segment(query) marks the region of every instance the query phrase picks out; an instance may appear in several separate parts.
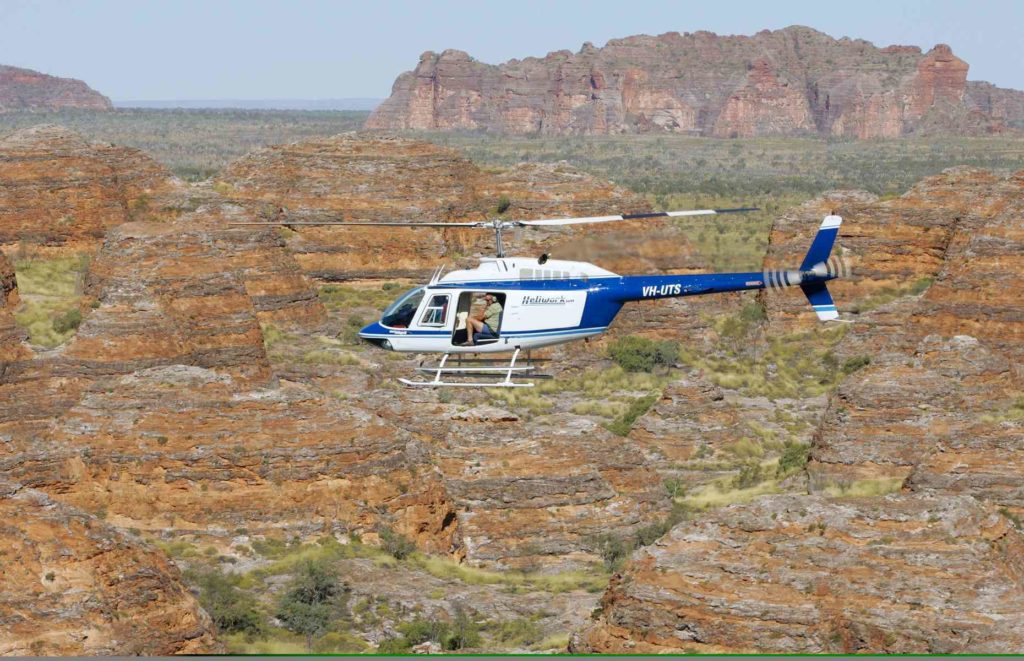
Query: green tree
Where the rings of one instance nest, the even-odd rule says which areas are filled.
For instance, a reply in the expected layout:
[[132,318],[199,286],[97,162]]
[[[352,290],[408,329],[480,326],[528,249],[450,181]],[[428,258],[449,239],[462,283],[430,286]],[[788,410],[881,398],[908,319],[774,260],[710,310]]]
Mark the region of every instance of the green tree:
[[266,629],[263,616],[260,612],[254,598],[237,587],[237,578],[233,578],[216,571],[210,571],[194,577],[199,589],[199,599],[202,606],[211,617],[219,633],[243,633],[248,637],[256,637],[262,635]]
[[308,561],[300,565],[298,573],[294,576],[279,600],[276,615],[286,629],[305,636],[308,651],[312,652],[314,638],[327,630],[332,620],[336,618],[344,607],[344,589],[332,567],[323,561]]
[[403,560],[413,553],[416,549],[415,543],[403,535],[400,534],[388,527],[381,527],[378,532],[382,542],[382,548],[388,553],[399,560]]
[[621,367],[629,371],[652,372],[656,366],[672,366],[679,358],[679,345],[671,341],[656,341],[643,337],[631,335],[619,338],[610,343],[608,350],[609,357]]

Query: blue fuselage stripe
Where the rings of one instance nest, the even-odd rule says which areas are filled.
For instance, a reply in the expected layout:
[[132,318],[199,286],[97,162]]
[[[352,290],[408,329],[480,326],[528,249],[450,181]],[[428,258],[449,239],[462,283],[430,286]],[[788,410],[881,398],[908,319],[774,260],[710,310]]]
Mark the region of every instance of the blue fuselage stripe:
[[[504,280],[436,283],[428,286],[427,290],[563,291],[584,290],[588,293],[579,326],[570,328],[543,329],[503,333],[503,337],[537,337],[602,331],[608,328],[625,303],[631,301],[702,295],[723,292],[764,289],[766,285],[764,272],[729,273],[684,275],[624,276],[538,280]],[[429,330],[391,329],[381,326],[378,322],[364,328],[360,334],[364,338],[381,338],[408,336],[427,337],[451,335],[452,330]],[[806,287],[814,283],[824,283],[836,276],[810,276],[804,272],[802,284]]]

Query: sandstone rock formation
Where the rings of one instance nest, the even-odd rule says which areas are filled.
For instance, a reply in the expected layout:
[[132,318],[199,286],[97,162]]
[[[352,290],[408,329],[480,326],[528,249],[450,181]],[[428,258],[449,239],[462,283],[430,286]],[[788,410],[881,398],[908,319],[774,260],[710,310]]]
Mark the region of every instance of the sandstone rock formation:
[[306,535],[356,531],[373,533],[379,525],[388,525],[418,542],[425,551],[457,555],[460,551],[455,516],[436,471],[427,463],[424,450],[409,435],[357,408],[336,406],[329,399],[305,387],[284,384],[253,389],[220,371],[183,364],[137,371],[92,389],[58,421],[48,440],[16,437],[6,458],[0,458],[3,471],[24,484],[52,493],[63,501],[91,512],[103,511],[109,521],[159,534],[165,531],[205,533],[216,537],[244,526],[267,532]]
[[110,145],[89,142],[70,130],[55,125],[41,125],[13,133],[0,139],[0,245],[24,242],[29,244],[98,246],[107,229],[131,220],[145,220],[151,213],[151,199],[179,185],[166,169],[138,150]]
[[[427,221],[465,221],[492,218],[502,197],[508,199],[507,217],[524,219],[557,216],[608,214],[612,210],[648,210],[648,202],[612,184],[565,165],[523,165],[501,171],[483,170],[456,152],[423,141],[344,134],[339,136],[260,149],[228,166],[217,185],[227,198],[245,205],[266,220]],[[407,277],[422,277],[441,263],[471,265],[471,254],[493,255],[493,234],[476,230],[410,230],[391,228],[313,228],[297,226],[288,243],[306,274],[329,280]],[[516,254],[538,254],[546,250],[560,257],[574,257],[587,246],[575,245],[576,230],[525,230],[507,238]],[[633,234],[632,240],[610,256],[609,268],[636,267],[639,260],[666,259],[664,247],[652,249],[651,238],[646,245]],[[629,228],[598,228],[591,241],[616,237],[610,244],[630,235]],[[685,240],[680,236],[671,259],[687,253]]]
[[0,380],[5,369],[5,363],[26,356],[27,351],[20,343],[27,337],[27,333],[16,325],[12,310],[18,304],[17,282],[13,266],[3,253],[0,253]]
[[917,131],[957,133],[998,131],[1024,123],[1024,93],[966,81],[968,65],[942,43],[926,53],[911,45],[879,48],[864,40],[836,39],[806,27],[795,26],[748,36],[720,36],[707,32],[635,36],[611,40],[602,49],[586,43],[577,54],[565,50],[497,65],[484,64],[457,50],[423,54],[415,70],[398,76],[389,99],[380,105],[365,123],[367,129],[478,130],[506,133],[579,134],[667,131],[724,137],[772,135],[830,135],[862,138],[893,137]]
[[969,497],[894,495],[883,498],[828,501],[818,497],[776,496],[716,511],[692,523],[680,524],[658,542],[637,552],[605,594],[596,624],[573,640],[572,651],[610,653],[777,652],[1011,653],[1024,648],[1024,585],[1021,580],[1024,537],[1005,517]]
[[55,77],[31,70],[4,65],[0,65],[0,112],[32,110],[54,110],[62,108],[76,108],[96,110],[109,110],[113,107],[111,101],[91,88],[80,80]]
[[0,578],[0,655],[159,655],[217,653],[223,650],[214,640],[213,625],[182,581],[179,570],[159,551],[74,508],[52,500],[43,493],[0,480]]
[[[832,399],[816,435],[809,468],[812,490],[846,489],[859,482],[889,482],[897,486],[913,473],[910,488],[972,493],[1020,512],[1024,487],[1014,456],[1021,451],[1022,423],[1014,402],[1024,386],[1020,364],[1024,314],[1013,283],[1020,271],[1024,237],[1021,221],[1024,175],[1001,176],[982,170],[956,168],[925,180],[898,199],[883,201],[852,195],[822,199],[779,221],[773,231],[770,265],[790,264],[803,249],[794,234],[799,223],[812,228],[816,217],[829,208],[841,210],[847,216],[838,245],[852,276],[830,285],[839,304],[855,322],[836,350],[841,357],[869,356],[872,364],[845,381]],[[808,327],[814,321],[798,311],[805,303],[800,296],[766,296],[773,333]]]
[[19,427],[23,432],[55,417],[75,403],[83,390],[96,380],[161,365],[183,364],[218,369],[246,384],[265,385],[271,376],[261,333],[261,322],[288,329],[316,330],[326,321],[323,306],[274,230],[242,231],[226,227],[227,221],[252,219],[236,207],[213,205],[171,222],[141,222],[125,224],[110,231],[107,241],[92,262],[85,292],[90,305],[83,305],[83,323],[69,343],[57,353],[31,360],[22,349],[0,372],[0,428]]
[[609,534],[625,538],[643,526],[661,519],[671,506],[657,475],[644,464],[643,457],[627,442],[587,420],[555,417],[525,425],[504,413],[495,421],[493,412],[472,420],[458,421],[448,429],[444,445],[435,451],[436,461],[459,512],[460,529],[468,558],[475,563],[499,568],[580,567],[600,560],[598,539]]

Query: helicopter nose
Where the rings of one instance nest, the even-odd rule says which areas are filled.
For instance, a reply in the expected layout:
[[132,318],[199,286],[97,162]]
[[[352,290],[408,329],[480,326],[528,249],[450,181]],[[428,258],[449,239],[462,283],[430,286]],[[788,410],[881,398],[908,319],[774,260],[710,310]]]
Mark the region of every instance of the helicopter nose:
[[386,337],[381,337],[388,334],[387,330],[381,326],[379,322],[374,322],[364,327],[358,332],[358,336],[362,339],[386,350],[392,350],[392,346],[390,342]]

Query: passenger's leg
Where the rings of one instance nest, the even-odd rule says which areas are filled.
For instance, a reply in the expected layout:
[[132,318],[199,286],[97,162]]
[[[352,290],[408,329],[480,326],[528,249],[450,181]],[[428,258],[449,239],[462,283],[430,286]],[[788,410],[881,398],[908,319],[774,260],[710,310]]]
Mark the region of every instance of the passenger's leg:
[[483,322],[470,316],[467,320],[467,340],[470,345],[475,345],[475,334],[479,332],[484,326]]

